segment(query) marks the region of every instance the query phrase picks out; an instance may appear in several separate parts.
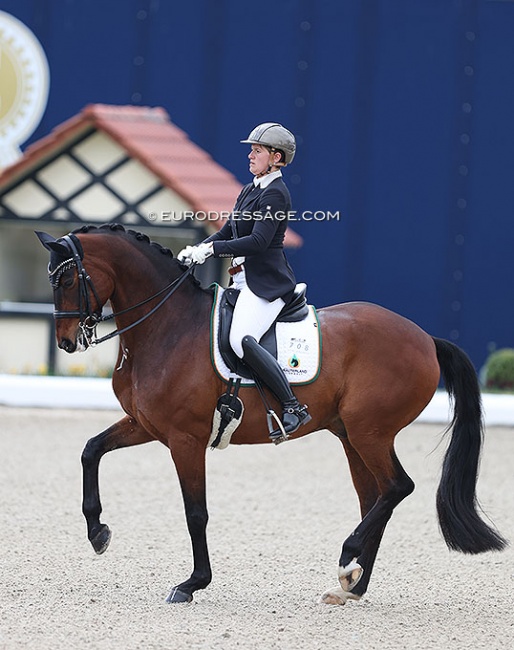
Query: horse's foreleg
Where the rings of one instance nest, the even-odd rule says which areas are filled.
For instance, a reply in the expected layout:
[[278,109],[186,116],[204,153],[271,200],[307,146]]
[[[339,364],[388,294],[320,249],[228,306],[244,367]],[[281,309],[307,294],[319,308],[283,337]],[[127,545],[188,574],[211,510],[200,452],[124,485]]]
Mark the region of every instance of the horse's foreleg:
[[206,529],[208,518],[206,499],[205,472],[205,442],[201,443],[191,436],[175,436],[171,446],[171,452],[176,468],[182,491],[187,525],[191,540],[193,556],[193,571],[189,579],[173,588],[166,600],[170,603],[192,602],[194,591],[207,587],[212,577],[206,537]]
[[88,441],[83,451],[81,459],[83,468],[83,499],[82,510],[87,524],[88,538],[97,554],[103,553],[108,547],[112,535],[108,526],[100,522],[100,516],[102,509],[99,493],[98,471],[100,460],[104,454],[115,449],[142,444],[154,439],[132,418],[127,416]]

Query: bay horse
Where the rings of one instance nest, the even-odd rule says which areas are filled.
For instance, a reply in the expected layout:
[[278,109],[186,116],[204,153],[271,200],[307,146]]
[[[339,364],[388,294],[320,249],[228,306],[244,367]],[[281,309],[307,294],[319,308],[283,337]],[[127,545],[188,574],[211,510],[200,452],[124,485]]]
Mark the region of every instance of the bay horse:
[[[110,300],[119,341],[119,355],[113,375],[113,389],[126,416],[87,442],[83,451],[83,508],[88,537],[96,553],[101,554],[108,548],[111,535],[108,526],[100,521],[101,507],[98,477],[99,463],[105,452],[158,440],[169,448],[179,479],[192,547],[193,570],[189,578],[171,589],[167,602],[192,602],[194,592],[210,585],[211,571],[206,535],[207,521],[205,459],[215,406],[226,386],[212,368],[210,353],[210,316],[213,303],[213,289],[204,289],[170,251],[150,241],[148,237],[115,224],[98,227],[85,226],[58,240],[44,233],[36,233],[50,253],[49,275],[54,291],[56,335],[59,348],[71,353],[108,338],[94,339],[104,305]],[[479,516],[476,489],[483,434],[480,390],[475,369],[466,354],[452,342],[430,336],[410,320],[379,306],[361,301],[322,308],[317,312],[323,340],[321,371],[315,382],[295,389],[301,403],[307,403],[313,420],[294,434],[293,439],[326,428],[342,442],[359,502],[362,520],[343,544],[338,569],[339,586],[323,594],[322,603],[343,604],[349,599],[358,600],[367,590],[382,536],[395,507],[414,490],[414,484],[396,457],[394,442],[396,434],[416,419],[433,397],[441,376],[455,404],[450,441],[445,455],[436,500],[440,530],[449,548],[472,554],[505,548],[507,541]],[[240,387],[245,415],[233,436],[232,444],[269,443],[265,409],[256,387]],[[279,408],[272,394],[268,399]]]

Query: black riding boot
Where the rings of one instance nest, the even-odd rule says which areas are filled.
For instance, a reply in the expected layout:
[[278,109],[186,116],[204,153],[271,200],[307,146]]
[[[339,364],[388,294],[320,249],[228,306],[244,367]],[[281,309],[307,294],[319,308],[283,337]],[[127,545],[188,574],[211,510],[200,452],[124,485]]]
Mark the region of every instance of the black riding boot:
[[[282,421],[286,437],[296,431],[299,427],[312,419],[305,405],[301,405],[295,396],[285,375],[276,359],[251,336],[245,336],[242,341],[242,346],[244,353],[243,360],[257,376],[276,396],[280,402],[283,410]],[[270,434],[270,438],[277,441],[283,437],[283,433],[279,427]]]

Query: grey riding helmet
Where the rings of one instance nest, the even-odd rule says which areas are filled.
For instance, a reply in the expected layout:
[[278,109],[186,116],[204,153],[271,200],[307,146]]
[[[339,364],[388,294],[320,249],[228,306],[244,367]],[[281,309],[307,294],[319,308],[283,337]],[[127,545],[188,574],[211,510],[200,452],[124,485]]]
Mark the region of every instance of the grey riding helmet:
[[284,165],[290,164],[294,159],[296,148],[296,144],[294,136],[291,132],[279,123],[273,123],[269,122],[260,124],[252,130],[247,139],[240,141],[241,143],[260,144],[284,152]]

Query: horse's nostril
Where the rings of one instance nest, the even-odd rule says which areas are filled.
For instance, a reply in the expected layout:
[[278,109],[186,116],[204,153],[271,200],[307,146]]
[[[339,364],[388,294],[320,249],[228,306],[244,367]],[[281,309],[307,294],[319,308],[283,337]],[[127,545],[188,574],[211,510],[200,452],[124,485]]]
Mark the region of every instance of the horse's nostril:
[[60,341],[58,345],[59,348],[69,353],[71,353],[75,351],[75,344],[70,341],[70,340],[65,338]]

